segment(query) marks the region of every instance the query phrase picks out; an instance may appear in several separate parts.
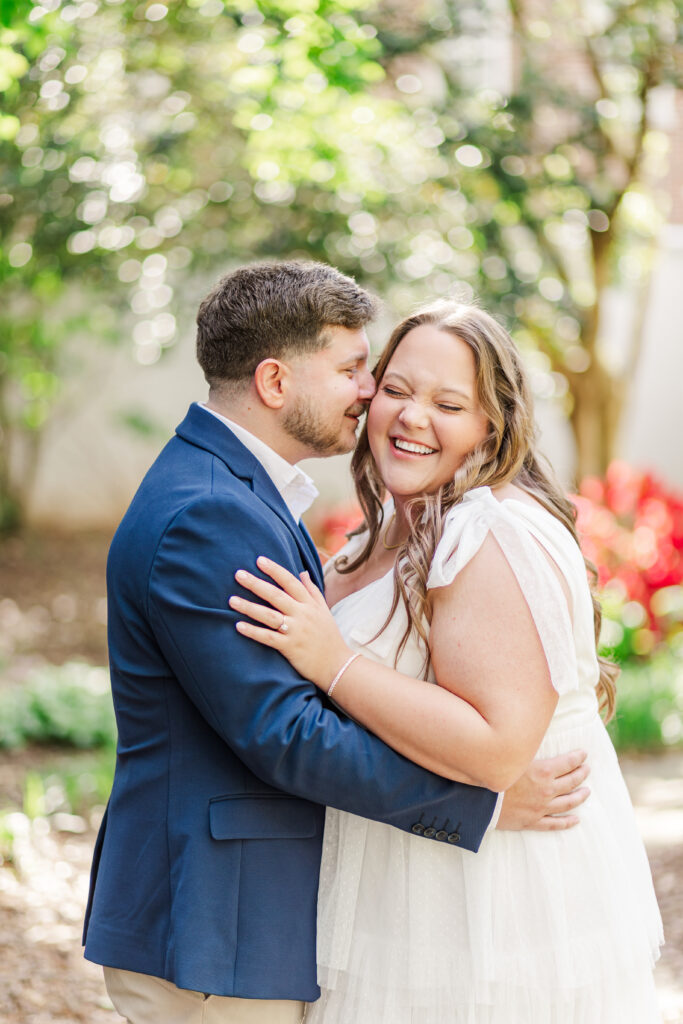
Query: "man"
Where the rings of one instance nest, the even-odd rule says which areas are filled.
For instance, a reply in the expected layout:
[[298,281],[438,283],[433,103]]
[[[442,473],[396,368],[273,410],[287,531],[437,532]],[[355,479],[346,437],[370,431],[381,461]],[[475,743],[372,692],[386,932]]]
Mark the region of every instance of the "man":
[[[315,916],[324,805],[329,804],[415,832],[420,841],[444,841],[476,851],[493,815],[498,797],[483,789],[451,783],[413,765],[339,713],[277,653],[254,644],[234,630],[237,617],[228,606],[237,568],[252,568],[263,553],[296,573],[307,570],[322,588],[321,564],[300,518],[316,493],[296,462],[352,449],[360,416],[374,391],[364,327],[374,314],[374,301],[350,279],[325,265],[284,263],[249,266],[227,275],[199,307],[197,353],[210,388],[207,406],[194,405],[146,476],[113,540],[108,565],[110,662],[119,739],[113,791],[97,842],[85,929],[86,957],[102,965],[115,1008],[133,1024],[201,1022],[299,1024],[305,1001],[316,999]],[[565,827],[575,819],[548,818],[580,804],[587,791],[572,792],[587,774],[576,754],[541,765],[506,798],[500,826]]]

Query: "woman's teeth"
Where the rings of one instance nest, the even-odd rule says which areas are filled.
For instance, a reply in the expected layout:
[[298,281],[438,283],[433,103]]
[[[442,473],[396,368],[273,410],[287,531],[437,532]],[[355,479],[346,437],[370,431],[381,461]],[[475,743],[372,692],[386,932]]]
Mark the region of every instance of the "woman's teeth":
[[432,454],[437,450],[427,446],[408,442],[400,439],[394,438],[393,441],[394,446],[399,450],[421,455],[427,455]]

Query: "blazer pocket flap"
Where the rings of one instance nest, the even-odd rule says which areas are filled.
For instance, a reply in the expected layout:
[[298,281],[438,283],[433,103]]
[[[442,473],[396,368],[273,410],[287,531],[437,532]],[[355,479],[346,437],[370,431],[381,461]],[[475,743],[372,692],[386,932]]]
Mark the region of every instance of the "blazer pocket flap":
[[261,796],[251,794],[247,796],[234,796],[215,798],[209,802],[210,835],[216,840],[243,839],[308,838],[318,834],[321,808],[293,797]]

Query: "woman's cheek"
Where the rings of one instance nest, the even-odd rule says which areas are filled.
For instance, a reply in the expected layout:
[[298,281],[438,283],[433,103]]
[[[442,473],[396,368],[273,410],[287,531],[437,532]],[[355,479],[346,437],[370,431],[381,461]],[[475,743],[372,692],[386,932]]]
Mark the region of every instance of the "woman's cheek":
[[386,436],[386,432],[383,427],[383,422],[381,414],[381,408],[375,405],[377,399],[373,399],[368,412],[367,421],[367,429],[369,448],[376,462],[380,459],[382,438]]

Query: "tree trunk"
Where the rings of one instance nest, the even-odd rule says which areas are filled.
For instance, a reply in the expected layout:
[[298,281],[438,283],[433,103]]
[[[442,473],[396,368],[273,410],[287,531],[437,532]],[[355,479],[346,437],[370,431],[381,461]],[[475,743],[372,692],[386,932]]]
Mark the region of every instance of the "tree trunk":
[[577,454],[575,473],[577,482],[587,475],[603,476],[614,455],[616,439],[625,398],[625,382],[610,375],[601,362],[599,356],[599,339],[604,298],[609,281],[609,255],[613,236],[611,228],[604,232],[590,231],[595,293],[595,302],[585,315],[582,333],[582,344],[589,358],[588,366],[583,372],[567,373],[572,399],[570,422],[574,436]]
[[11,440],[8,429],[0,426],[0,535],[17,529],[21,524],[23,517],[21,504],[14,492],[10,461],[10,454]]
[[577,455],[575,475],[577,482],[587,475],[603,476],[614,455],[617,434],[624,405],[625,385],[621,379],[612,378],[595,357],[585,372],[571,375],[570,383],[573,405],[570,415],[570,422],[575,439]]
[[[7,378],[0,378],[0,535],[12,532],[20,528],[25,523],[28,499],[32,489],[37,469],[40,441],[40,432],[24,432],[12,425],[6,399],[7,389]],[[18,438],[24,441],[21,473],[17,473],[13,457],[16,452]]]

